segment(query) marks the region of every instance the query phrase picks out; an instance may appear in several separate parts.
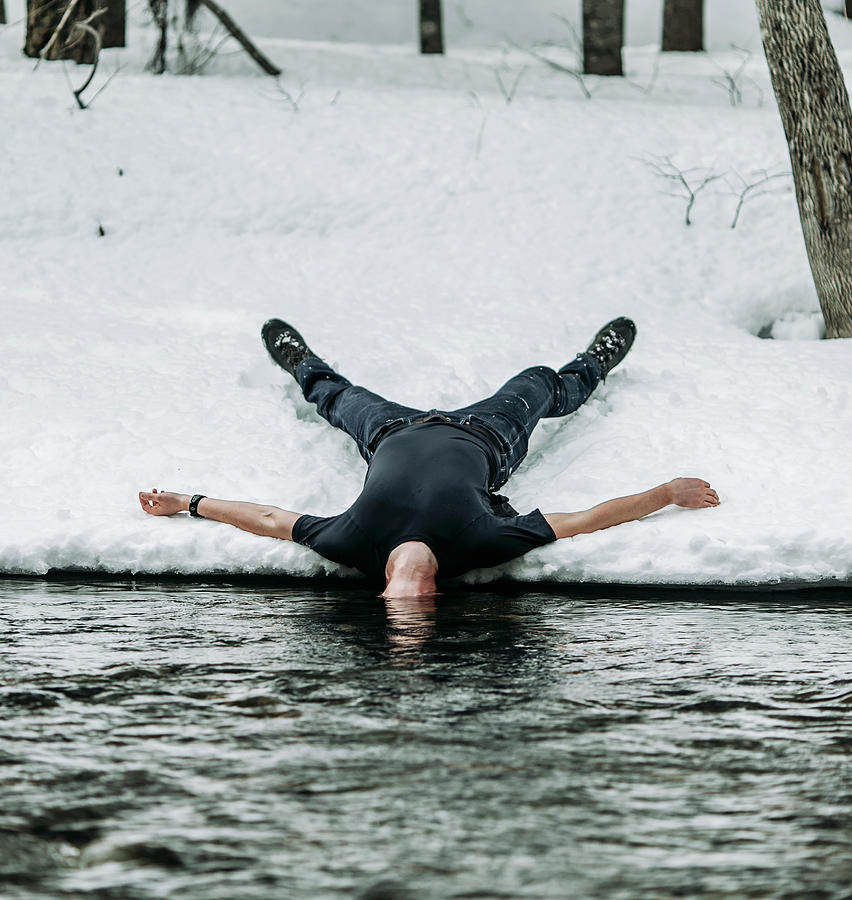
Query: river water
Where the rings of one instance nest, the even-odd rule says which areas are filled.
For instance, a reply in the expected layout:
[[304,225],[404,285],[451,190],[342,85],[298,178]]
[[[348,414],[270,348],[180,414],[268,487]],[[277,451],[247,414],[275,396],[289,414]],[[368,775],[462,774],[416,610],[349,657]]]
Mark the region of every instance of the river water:
[[362,589],[225,585],[70,583],[9,580],[0,582],[0,894],[5,898],[76,898],[232,900],[354,897],[370,900],[433,898],[850,898],[852,887],[852,591],[762,594],[687,592],[528,593],[454,592],[430,602],[385,603]]

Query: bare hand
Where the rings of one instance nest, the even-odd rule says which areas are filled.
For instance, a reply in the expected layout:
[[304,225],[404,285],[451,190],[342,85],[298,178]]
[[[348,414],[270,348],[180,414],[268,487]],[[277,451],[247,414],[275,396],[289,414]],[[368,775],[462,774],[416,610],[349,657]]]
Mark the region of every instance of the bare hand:
[[698,478],[680,477],[669,482],[669,487],[671,491],[672,503],[685,508],[702,508],[718,506],[720,501],[715,490],[711,488],[710,484]]
[[139,492],[139,498],[141,506],[146,513],[157,516],[169,516],[188,509],[188,495],[180,494],[171,492],[159,491],[155,488],[152,492]]

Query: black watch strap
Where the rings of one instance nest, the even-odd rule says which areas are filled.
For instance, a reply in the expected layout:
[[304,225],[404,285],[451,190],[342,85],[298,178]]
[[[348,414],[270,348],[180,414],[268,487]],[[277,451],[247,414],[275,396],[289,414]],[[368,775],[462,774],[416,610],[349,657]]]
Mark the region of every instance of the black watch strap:
[[197,510],[198,504],[202,499],[205,499],[206,495],[196,494],[191,497],[188,510],[192,517],[201,518],[205,518],[199,514]]

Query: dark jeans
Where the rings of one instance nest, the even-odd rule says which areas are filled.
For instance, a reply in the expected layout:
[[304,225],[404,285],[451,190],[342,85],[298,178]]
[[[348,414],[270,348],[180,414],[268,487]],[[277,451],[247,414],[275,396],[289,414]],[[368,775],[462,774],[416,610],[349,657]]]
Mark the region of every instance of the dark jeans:
[[391,402],[359,386],[355,386],[320,359],[310,358],[303,360],[296,369],[295,376],[306,398],[330,424],[343,430],[354,439],[362,456],[368,463],[383,437],[395,430],[432,414],[452,423],[472,425],[488,433],[497,451],[497,464],[490,487],[493,492],[504,484],[526,455],[529,437],[540,418],[564,416],[576,410],[586,401],[600,380],[600,365],[594,357],[583,352],[557,372],[546,366],[528,368],[509,380],[490,398],[453,411],[420,410]]

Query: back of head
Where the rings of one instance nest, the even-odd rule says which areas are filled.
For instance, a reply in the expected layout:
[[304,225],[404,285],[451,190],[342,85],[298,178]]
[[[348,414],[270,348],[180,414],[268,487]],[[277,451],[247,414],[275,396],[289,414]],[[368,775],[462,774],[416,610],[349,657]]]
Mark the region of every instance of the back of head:
[[383,597],[395,597],[420,596],[434,594],[437,590],[435,580],[438,569],[437,561],[433,552],[425,543],[417,541],[409,541],[397,546],[389,555],[385,571],[386,585]]

